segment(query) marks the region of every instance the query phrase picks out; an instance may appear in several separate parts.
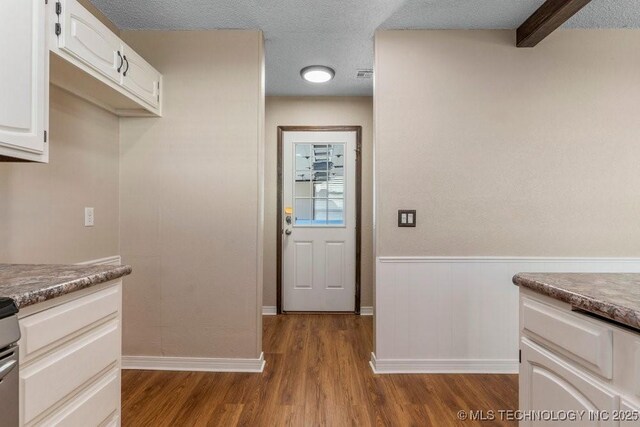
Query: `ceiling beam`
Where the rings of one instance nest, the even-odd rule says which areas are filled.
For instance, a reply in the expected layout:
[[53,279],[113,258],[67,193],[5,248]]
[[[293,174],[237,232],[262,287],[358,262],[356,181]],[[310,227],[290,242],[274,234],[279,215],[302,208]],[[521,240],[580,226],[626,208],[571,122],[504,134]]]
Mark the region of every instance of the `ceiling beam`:
[[590,2],[592,0],[548,0],[538,9],[517,29],[516,44],[517,47],[533,47],[535,46]]

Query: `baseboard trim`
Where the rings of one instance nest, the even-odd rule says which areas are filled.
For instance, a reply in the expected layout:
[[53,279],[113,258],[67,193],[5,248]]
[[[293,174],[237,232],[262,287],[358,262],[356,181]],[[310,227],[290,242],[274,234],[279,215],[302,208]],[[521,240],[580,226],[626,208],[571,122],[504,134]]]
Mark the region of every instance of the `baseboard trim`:
[[399,359],[383,360],[377,359],[374,353],[371,353],[370,367],[375,374],[414,374],[433,373],[466,374],[476,373],[481,374],[514,374],[518,373],[519,367],[518,359],[510,360],[472,359],[429,359],[417,360]]
[[275,306],[263,306],[262,309],[262,315],[277,315],[277,307]]
[[485,263],[489,262],[502,263],[507,263],[511,262],[518,263],[537,263],[560,262],[591,263],[613,262],[618,263],[640,263],[640,258],[620,257],[530,257],[488,256],[454,256],[450,257],[442,256],[382,256],[377,258],[380,263],[410,263],[414,262],[421,263],[440,263],[444,262],[449,263],[467,263],[472,262]]
[[363,306],[362,308],[361,306],[360,315],[363,316],[373,316],[373,307],[371,306]]
[[122,369],[149,370],[186,371],[227,372],[249,372],[258,373],[263,372],[265,364],[264,353],[261,353],[260,357],[256,359],[230,358],[207,358],[185,357],[143,356],[122,356]]
[[77,265],[117,265],[117,266],[121,265],[121,257],[118,255],[114,255],[116,256],[112,256],[83,262],[77,263]]

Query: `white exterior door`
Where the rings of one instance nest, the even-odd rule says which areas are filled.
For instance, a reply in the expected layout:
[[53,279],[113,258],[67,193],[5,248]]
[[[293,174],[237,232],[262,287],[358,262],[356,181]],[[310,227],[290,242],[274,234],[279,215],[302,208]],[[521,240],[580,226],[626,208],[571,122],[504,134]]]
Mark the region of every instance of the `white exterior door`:
[[318,131],[285,132],[283,134],[283,207],[283,231],[283,303],[284,311],[355,311],[356,237],[356,132]]

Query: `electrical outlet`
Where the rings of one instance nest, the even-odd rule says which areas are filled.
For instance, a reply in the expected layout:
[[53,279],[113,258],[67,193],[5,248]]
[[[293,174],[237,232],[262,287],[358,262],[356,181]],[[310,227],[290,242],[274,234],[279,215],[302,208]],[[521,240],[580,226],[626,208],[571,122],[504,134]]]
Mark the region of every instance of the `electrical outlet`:
[[416,210],[398,210],[398,227],[416,227]]
[[94,226],[94,219],[95,221],[94,214],[94,208],[92,207],[85,207],[84,216],[84,224],[87,228],[88,227]]

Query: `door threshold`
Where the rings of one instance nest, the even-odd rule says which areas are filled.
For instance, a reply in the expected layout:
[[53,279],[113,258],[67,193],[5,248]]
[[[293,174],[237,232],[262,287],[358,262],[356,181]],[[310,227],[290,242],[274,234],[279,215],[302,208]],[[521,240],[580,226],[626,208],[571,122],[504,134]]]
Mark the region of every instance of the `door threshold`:
[[339,315],[352,315],[359,314],[354,311],[283,311],[282,314],[289,314],[300,315],[305,314],[320,315],[324,314]]

